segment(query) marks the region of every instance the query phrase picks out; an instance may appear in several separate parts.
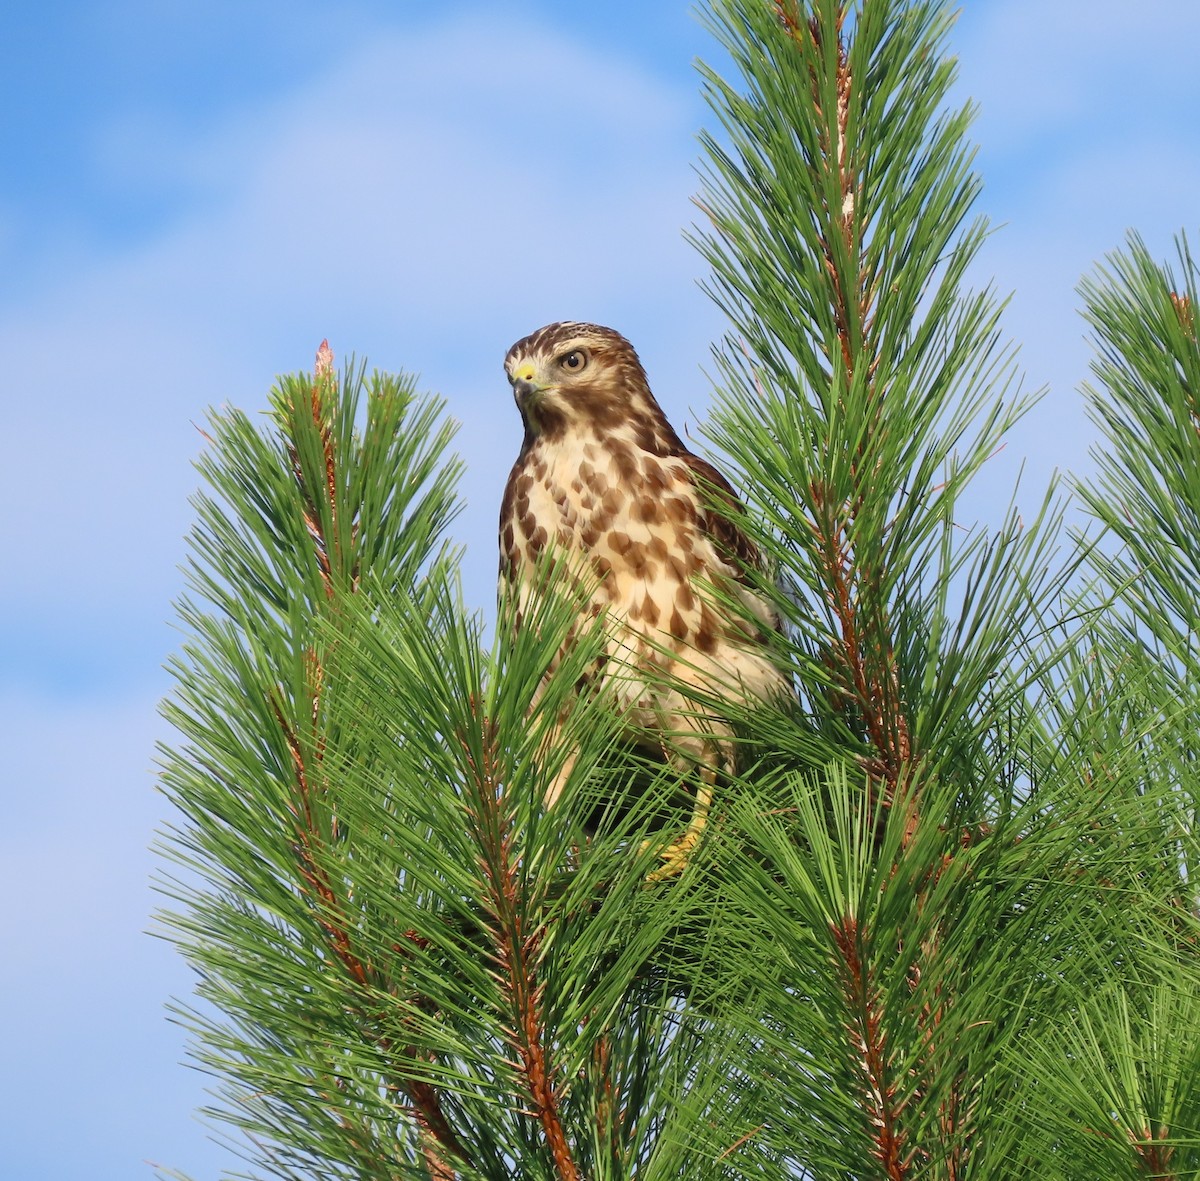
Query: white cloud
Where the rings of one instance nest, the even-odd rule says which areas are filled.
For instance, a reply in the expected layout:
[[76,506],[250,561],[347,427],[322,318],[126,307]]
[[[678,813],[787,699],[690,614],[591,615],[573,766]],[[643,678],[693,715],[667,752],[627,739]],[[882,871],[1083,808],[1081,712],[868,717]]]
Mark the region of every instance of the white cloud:
[[[332,61],[307,84],[199,131],[137,116],[104,130],[97,141],[113,152],[110,185],[186,192],[173,223],[136,247],[113,251],[73,243],[69,274],[60,249],[50,274],[0,314],[0,348],[13,398],[7,426],[16,446],[1,475],[9,503],[27,506],[12,523],[15,554],[4,592],[7,608],[49,633],[61,618],[101,633],[117,614],[157,629],[175,592],[199,438],[190,425],[210,402],[260,407],[273,372],[308,365],[316,342],[328,334],[339,356],[353,349],[383,367],[416,369],[463,420],[470,509],[457,532],[472,544],[468,595],[481,606],[491,601],[494,506],[519,433],[498,363],[510,340],[555,317],[582,317],[616,323],[635,341],[673,418],[704,406],[708,394],[699,371],[722,320],[690,282],[703,266],[678,233],[691,219],[693,128],[703,117],[693,95],[541,29],[477,15],[410,34],[392,32]],[[1183,58],[1200,16],[1189,3],[1162,3],[1154,21],[1130,22],[1123,5],[1072,0],[1058,7],[1015,0],[969,7],[956,38],[966,92],[983,100],[981,168],[990,176],[982,207],[1008,223],[988,249],[1000,290],[1018,289],[1009,321],[1033,383],[1053,382],[1052,398],[1033,420],[1068,462],[1084,452],[1090,429],[1065,404],[1087,368],[1073,291],[1079,276],[1131,226],[1176,228],[1190,216],[1198,160],[1187,122],[1174,133],[1160,95],[1196,84]],[[1120,127],[1097,115],[1116,104],[1125,114]],[[1058,129],[1052,151],[1045,150],[1045,128]]]
[[210,402],[260,407],[273,372],[309,365],[315,345],[328,334],[337,352],[367,352],[377,365],[421,370],[425,382],[448,392],[456,414],[484,426],[464,439],[492,463],[500,436],[514,453],[520,436],[498,367],[510,340],[553,318],[578,316],[615,319],[633,335],[689,341],[691,386],[710,331],[686,329],[703,303],[690,284],[699,262],[680,238],[693,185],[690,96],[543,31],[477,18],[409,36],[393,34],[331,65],[310,87],[256,111],[244,112],[191,140],[129,123],[119,129],[121,165],[134,189],[153,173],[203,194],[169,230],[127,252],[77,257],[70,274],[0,314],[0,346],[16,398],[9,430],[22,441],[3,477],[18,500],[34,510],[16,520],[16,550],[30,557],[12,568],[4,595],[23,612],[81,610],[101,621],[110,604],[141,601],[161,617],[174,590],[198,438],[190,425]]
[[509,308],[534,296],[619,289],[631,269],[650,276],[661,249],[663,205],[671,206],[676,230],[690,189],[687,97],[621,65],[604,60],[538,30],[476,20],[415,36],[389,35],[335,66],[308,90],[172,148],[160,133],[149,136],[140,169],[133,148],[124,154],[136,176],[152,167],[189,185],[225,189],[198,216],[137,260],[140,269],[165,280],[179,307],[207,310],[214,295],[253,314],[250,329],[267,317],[295,315],[304,308],[384,301],[445,333],[463,316]]

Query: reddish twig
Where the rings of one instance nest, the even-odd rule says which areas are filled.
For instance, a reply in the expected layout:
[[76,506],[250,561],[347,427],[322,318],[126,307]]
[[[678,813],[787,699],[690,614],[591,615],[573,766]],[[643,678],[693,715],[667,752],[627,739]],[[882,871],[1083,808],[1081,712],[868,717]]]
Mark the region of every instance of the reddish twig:
[[760,1132],[767,1125],[763,1124],[759,1125],[747,1132],[739,1138],[716,1158],[717,1162],[725,1159],[731,1155],[739,1148]]
[[[294,844],[300,878],[313,901],[317,922],[325,933],[334,956],[357,986],[368,986],[377,974],[376,969],[353,950],[352,928],[329,873],[322,864],[322,838],[317,821],[318,801],[328,799],[322,768],[325,746],[320,717],[326,670],[316,649],[310,649],[304,658],[309,706],[306,721],[311,738],[307,746],[300,736],[301,724],[290,719],[283,694],[274,695],[270,705],[282,732],[292,765],[294,790],[288,804],[294,823]],[[470,1160],[444,1113],[439,1092],[430,1082],[417,1078],[405,1078],[402,1085],[410,1098],[422,1154],[431,1177],[438,1181],[454,1181],[456,1174],[450,1159]],[[328,519],[332,526],[336,548],[338,504],[335,453],[330,414],[326,410],[327,386],[333,371],[333,354],[324,340],[317,356],[310,406],[323,448],[322,494],[328,498]],[[331,599],[335,592],[329,543],[320,524],[325,516],[319,513],[294,440],[288,446],[292,468],[304,501],[304,521],[313,540],[326,594]],[[421,1057],[415,1045],[400,1049],[399,1056],[414,1063]],[[396,1054],[397,1049],[389,1038],[378,1037],[377,1044],[385,1053]],[[336,840],[338,833],[338,820],[331,810],[328,829]],[[422,940],[416,932],[406,932],[406,938],[421,948]],[[423,1008],[423,998],[417,997],[413,1002]]]
[[1170,291],[1170,299],[1182,327],[1189,336],[1195,337],[1195,320],[1194,313],[1189,296]]
[[838,965],[848,1012],[851,1018],[846,1030],[853,1048],[855,1068],[861,1083],[861,1098],[871,1129],[875,1155],[888,1181],[905,1181],[909,1176],[914,1154],[913,1150],[905,1151],[907,1136],[899,1124],[905,1102],[897,1096],[897,1089],[890,1079],[891,1067],[887,1050],[882,999],[860,954],[860,931],[857,919],[846,915],[831,931],[840,959]]
[[1156,1133],[1148,1127],[1141,1128],[1140,1135],[1130,1131],[1130,1137],[1134,1151],[1144,1175],[1157,1181],[1173,1181],[1178,1175],[1174,1168],[1174,1147],[1170,1142],[1170,1129],[1162,1125]]
[[[303,515],[306,528],[316,547],[316,557],[327,598],[334,596],[333,567],[342,568],[338,527],[339,503],[337,488],[337,467],[328,402],[333,371],[333,354],[326,339],[317,352],[314,380],[310,388],[309,410],[321,441],[323,457],[322,483],[332,538],[328,537],[322,523],[324,515],[319,511],[297,447],[291,440],[287,445],[293,473],[304,499]],[[289,408],[292,415],[297,411],[293,403]]]
[[503,782],[498,769],[498,735],[494,720],[481,718],[482,766],[473,753],[473,744],[460,735],[474,790],[474,806],[470,811],[480,846],[492,940],[500,979],[513,1021],[508,1035],[518,1054],[517,1068],[526,1085],[530,1101],[529,1113],[540,1122],[557,1175],[564,1181],[578,1181],[579,1175],[560,1115],[561,1101],[556,1087],[553,1064],[548,1059],[544,1039],[544,983],[537,979],[544,928],[537,922],[530,923],[527,900],[521,897],[520,862],[513,849],[514,820],[507,807]]

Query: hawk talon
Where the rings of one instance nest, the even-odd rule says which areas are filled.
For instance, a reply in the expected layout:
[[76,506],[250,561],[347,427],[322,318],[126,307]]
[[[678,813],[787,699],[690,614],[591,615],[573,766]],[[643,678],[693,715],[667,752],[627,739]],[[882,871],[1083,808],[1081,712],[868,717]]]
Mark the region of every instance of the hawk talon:
[[[679,840],[658,850],[658,856],[667,863],[646,875],[645,883],[649,885],[674,877],[681,873],[687,864],[691,852],[699,843],[699,830],[694,831],[690,828]],[[642,853],[651,845],[651,841],[643,841],[641,847]]]

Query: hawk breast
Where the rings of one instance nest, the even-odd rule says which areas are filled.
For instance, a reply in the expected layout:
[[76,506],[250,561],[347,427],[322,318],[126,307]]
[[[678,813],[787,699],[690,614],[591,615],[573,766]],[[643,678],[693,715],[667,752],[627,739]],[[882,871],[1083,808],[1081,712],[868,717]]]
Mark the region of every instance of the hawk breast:
[[609,661],[623,670],[620,694],[632,708],[649,707],[645,674],[655,668],[712,686],[733,679],[753,696],[766,697],[780,678],[753,635],[756,629],[736,612],[718,607],[711,594],[735,588],[757,617],[767,620],[771,610],[746,588],[706,510],[693,466],[704,463],[689,455],[654,455],[619,433],[604,439],[571,434],[554,441],[536,438],[524,449],[510,476],[501,512],[501,575],[516,584],[521,603],[531,591],[534,568],[542,553],[551,545],[590,583],[589,601],[592,614],[604,614]]

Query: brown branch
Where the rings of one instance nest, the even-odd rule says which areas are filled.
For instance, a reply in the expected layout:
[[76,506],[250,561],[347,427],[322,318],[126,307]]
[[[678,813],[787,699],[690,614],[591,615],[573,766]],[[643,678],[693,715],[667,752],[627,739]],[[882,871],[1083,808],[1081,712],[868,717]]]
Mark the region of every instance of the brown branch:
[[[303,656],[308,708],[293,707],[280,689],[270,693],[270,707],[279,726],[291,763],[291,791],[286,804],[293,820],[291,845],[302,894],[308,901],[333,958],[356,986],[366,989],[380,982],[378,969],[355,951],[351,924],[331,874],[323,863],[323,838],[318,819],[320,805],[328,805],[329,793],[323,770],[325,739],[321,722],[321,705],[325,684],[325,668],[318,650],[311,648]],[[285,441],[290,465],[302,499],[303,521],[312,540],[327,599],[335,597],[333,558],[338,544],[338,496],[333,407],[338,393],[333,376],[333,352],[324,340],[316,356],[311,394],[303,410],[294,400],[288,403]],[[401,1076],[400,1086],[410,1102],[408,1113],[417,1126],[419,1148],[431,1177],[438,1181],[455,1181],[452,1159],[471,1161],[445,1114],[438,1089],[426,1079]],[[321,443],[322,468],[316,491],[307,477],[297,440],[305,413],[310,413]],[[434,1057],[413,1045],[397,1046],[392,1039],[377,1033],[370,1036],[378,1050],[411,1066]],[[328,808],[328,831],[335,842],[339,835],[338,815]],[[433,1010],[427,999],[415,993],[408,1001],[428,1014]],[[405,938],[420,949],[424,943],[416,932],[406,932]],[[321,526],[328,519],[334,532],[332,548]],[[317,495],[326,497],[328,513],[319,512]]]
[[776,14],[781,24],[792,37],[799,38],[803,26],[795,0],[776,0]]
[[[867,500],[875,472],[866,470],[865,437],[850,464],[854,490],[848,502],[833,499],[816,483],[810,490],[817,517],[816,529],[830,604],[837,620],[839,635],[833,656],[844,669],[844,691],[861,718],[874,753],[873,763],[882,770],[884,801],[888,806],[906,793],[913,755],[908,717],[903,707],[899,666],[888,631],[886,608],[879,600],[883,574],[853,552],[853,525]],[[868,406],[879,397],[873,380],[880,359],[865,338],[879,281],[863,260],[859,153],[850,139],[850,118],[856,91],[844,34],[846,4],[839,5],[831,31],[816,16],[804,22],[794,0],[776,0],[776,13],[785,30],[799,44],[807,57],[810,95],[819,130],[820,166],[837,174],[840,207],[823,209],[821,244],[824,266],[831,284],[831,304],[846,383],[852,383],[857,367],[866,365]],[[831,113],[822,109],[827,79],[825,69],[827,38],[835,40],[834,85],[836,108]],[[914,834],[918,818],[914,800],[905,821],[905,842]],[[844,274],[837,261],[840,253],[848,260],[860,259],[853,278]],[[873,628],[861,617],[863,603],[878,605]],[[833,248],[838,235],[840,250]]]
[[[961,1091],[966,1076],[960,1071],[955,1074],[947,1095],[938,1101],[937,1120],[942,1140],[939,1158],[946,1181],[960,1181],[966,1175],[967,1149],[959,1134],[969,1116],[971,1104],[965,1104]],[[922,1052],[926,1061],[933,1061],[939,1053],[938,1034],[947,1008],[940,986],[934,989],[935,996],[920,1007]],[[929,962],[937,955],[940,937],[935,926],[932,936],[921,943],[922,960]],[[916,960],[910,965],[908,975],[910,990],[915,994],[922,981],[921,960]],[[952,864],[952,857],[946,854],[932,877],[937,878]],[[920,1102],[923,1097],[923,1089],[919,1086],[913,1090],[912,1098]],[[926,895],[922,892],[918,897],[918,907],[923,906]],[[970,843],[964,838],[964,848]],[[922,1152],[927,1160],[929,1153]]]
[[282,731],[292,761],[298,802],[295,796],[287,805],[294,818],[294,847],[299,859],[299,871],[310,892],[318,901],[316,912],[317,921],[329,936],[335,953],[351,976],[361,985],[368,982],[368,968],[352,951],[346,919],[327,873],[319,863],[317,852],[319,837],[315,831],[312,791],[309,772],[299,736],[284,714],[279,698],[272,698],[271,706]]
[[441,1148],[444,1138],[436,1135],[419,1112],[417,1118],[421,1128],[420,1138],[422,1155],[428,1172],[432,1181],[456,1181],[457,1173],[444,1159],[441,1154]]
[[1172,291],[1169,296],[1181,325],[1186,334],[1194,338],[1196,330],[1194,313],[1189,297]]
[[904,1181],[910,1174],[915,1151],[905,1151],[907,1136],[899,1123],[906,1103],[897,1097],[896,1088],[889,1078],[891,1071],[884,1020],[884,1006],[869,969],[860,956],[861,931],[857,919],[846,915],[839,923],[831,925],[831,932],[840,957],[838,967],[850,1021],[845,1028],[851,1043],[855,1070],[861,1081],[860,1099],[871,1129],[870,1134],[874,1143],[873,1153],[889,1181]]
[[326,490],[333,519],[336,523],[337,497],[337,490],[335,456],[332,445],[332,432],[324,401],[325,388],[332,371],[333,358],[326,341],[323,345],[328,352],[327,365],[319,349],[317,361],[316,378],[313,384],[311,402],[313,420],[321,436],[324,453]]
[[470,1158],[444,1114],[439,1093],[433,1085],[423,1080],[409,1079],[403,1082],[416,1109],[416,1116],[423,1155],[435,1181],[454,1181],[457,1173],[446,1160],[446,1154],[468,1163]]
[[719,1162],[731,1156],[735,1151],[765,1128],[766,1124],[760,1124],[744,1134],[717,1157],[715,1161]]
[[1170,1142],[1170,1129],[1162,1125],[1156,1133],[1148,1127],[1144,1127],[1138,1135],[1130,1131],[1130,1139],[1142,1173],[1155,1181],[1173,1181],[1177,1176],[1174,1167],[1174,1147]]
[[[315,918],[329,940],[332,951],[352,979],[360,986],[366,986],[374,974],[373,967],[354,952],[350,931],[350,925],[329,876],[319,861],[320,838],[315,825],[313,780],[297,729],[285,717],[280,697],[273,697],[271,705],[291,757],[296,794],[287,804],[295,822],[293,850],[297,853],[299,874],[309,892],[316,899]],[[432,1083],[411,1077],[403,1082],[412,1103],[423,1155],[434,1181],[454,1181],[456,1174],[446,1161],[446,1154],[465,1160],[469,1159],[442,1109],[440,1095]],[[307,664],[311,698],[310,720],[315,735],[318,731],[320,695],[324,683],[323,670],[315,653],[309,652]],[[324,749],[322,737],[316,739],[314,760],[319,766]],[[404,1049],[402,1056],[414,1061],[419,1057],[414,1045]],[[387,1053],[395,1050],[389,1039],[380,1038],[377,1045]],[[411,932],[410,941],[420,944],[420,937]]]
[[616,1104],[616,1092],[612,1080],[610,1063],[611,1043],[608,1034],[604,1034],[595,1041],[592,1054],[593,1064],[599,1096],[596,1108],[597,1142],[608,1147],[610,1153],[615,1154],[617,1147],[617,1130],[621,1120]]
[[[333,547],[321,524],[322,515],[318,510],[314,495],[305,474],[299,450],[293,441],[289,441],[287,447],[293,473],[304,501],[303,516],[305,526],[316,547],[316,556],[327,599],[334,596],[333,576],[334,556],[338,556],[337,567],[341,568],[338,527],[339,501],[337,491],[337,467],[330,416],[327,407],[333,375],[333,355],[327,340],[323,340],[317,353],[308,409],[321,440],[323,456],[323,494],[326,499],[333,536]],[[294,403],[289,406],[291,414],[296,415],[297,409]]]
[[489,916],[499,979],[513,1019],[508,1037],[518,1054],[517,1069],[525,1081],[530,1101],[529,1113],[540,1122],[557,1175],[564,1181],[578,1181],[579,1175],[560,1115],[561,1101],[555,1083],[553,1064],[549,1061],[543,1039],[545,985],[536,978],[545,928],[528,922],[528,900],[521,898],[520,862],[513,849],[513,817],[507,808],[503,780],[498,768],[499,737],[494,720],[482,718],[482,765],[478,764],[469,741],[459,736],[470,771],[475,799],[470,813],[481,848],[480,862],[487,892],[485,909]]
[[314,366],[314,374],[319,381],[332,375],[334,362],[334,354],[327,339],[322,340],[316,354]]
[[[843,33],[847,10],[845,3],[838,7],[833,34],[836,39],[835,105],[830,121],[823,106],[823,63],[826,32],[818,16],[802,23],[797,5],[776,0],[776,12],[787,33],[810,53],[808,68],[811,102],[818,121],[818,145],[823,166],[836,172],[840,206],[832,210],[825,201],[823,223],[839,234],[846,257],[852,261],[859,251],[860,184],[857,156],[849,141],[849,121],[855,84]],[[832,284],[832,310],[847,381],[852,379],[862,349],[861,336],[868,321],[878,281],[861,262],[854,277],[855,291],[848,290],[828,233],[820,233],[823,264]],[[873,377],[878,358],[869,360],[869,376]],[[855,322],[859,327],[857,338],[853,328]]]
[[[840,207],[818,210],[822,262],[828,278],[837,346],[826,351],[841,355],[846,385],[864,379],[868,425],[850,458],[851,492],[845,499],[814,483],[811,489],[817,543],[828,602],[838,630],[829,655],[837,708],[857,715],[873,752],[860,761],[867,771],[868,804],[873,807],[876,782],[882,784],[882,802],[888,810],[902,807],[902,849],[909,846],[921,820],[913,773],[921,754],[915,751],[883,585],[882,555],[855,553],[855,526],[878,478],[878,460],[870,461],[867,441],[878,416],[884,391],[875,383],[880,360],[875,304],[881,278],[871,267],[866,242],[870,211],[863,206],[859,146],[849,138],[856,83],[843,34],[847,5],[839,4],[832,29],[815,17],[803,24],[795,0],[776,0],[780,22],[805,53],[820,156],[813,166],[836,178]],[[851,918],[833,932],[841,958],[846,999],[856,1017],[852,1032],[864,1085],[864,1103],[874,1130],[877,1154],[885,1175],[895,1181],[909,1174],[916,1150],[908,1150],[898,1122],[903,1104],[890,1089],[881,1000],[859,955],[860,933]],[[947,1181],[961,1177],[966,1163],[961,1129],[971,1116],[957,1077],[948,1096],[940,1100],[937,1118],[947,1153]],[[923,1004],[919,1013],[925,1056],[934,1056],[945,1003],[938,994]],[[940,941],[936,926],[912,965],[914,992],[920,982],[921,964],[936,961]],[[826,95],[832,93],[835,110],[823,109]],[[929,895],[921,888],[916,905],[921,906]]]
[[[884,803],[889,807],[905,794],[911,778],[913,755],[908,718],[902,704],[899,670],[893,645],[885,640],[883,651],[874,651],[861,615],[864,586],[878,599],[878,578],[861,570],[848,535],[854,514],[843,504],[831,504],[821,484],[813,483],[810,492],[816,512],[814,531],[823,562],[828,599],[839,629],[832,655],[837,660],[830,665],[845,701],[837,704],[853,704],[876,755],[870,762],[872,776],[884,779]],[[906,842],[916,830],[917,802],[907,799]],[[880,603],[881,622],[886,624],[886,613]]]

